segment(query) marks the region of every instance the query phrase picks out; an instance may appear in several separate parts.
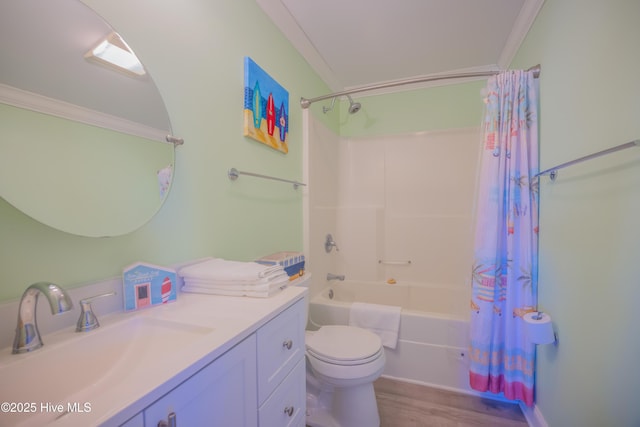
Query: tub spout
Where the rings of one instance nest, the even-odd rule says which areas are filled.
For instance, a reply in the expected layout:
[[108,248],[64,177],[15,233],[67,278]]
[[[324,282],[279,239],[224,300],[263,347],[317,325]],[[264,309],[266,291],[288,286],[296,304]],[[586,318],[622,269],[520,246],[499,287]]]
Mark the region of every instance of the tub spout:
[[43,343],[37,326],[36,311],[38,297],[41,293],[46,296],[49,302],[52,314],[59,314],[68,311],[72,309],[72,302],[70,298],[64,290],[53,283],[45,282],[39,282],[29,286],[24,292],[20,301],[16,331],[12,353],[14,354],[23,353],[35,350],[42,347]]
[[328,273],[327,276],[327,281],[335,280],[344,281],[345,279],[345,275],[337,275],[332,273]]

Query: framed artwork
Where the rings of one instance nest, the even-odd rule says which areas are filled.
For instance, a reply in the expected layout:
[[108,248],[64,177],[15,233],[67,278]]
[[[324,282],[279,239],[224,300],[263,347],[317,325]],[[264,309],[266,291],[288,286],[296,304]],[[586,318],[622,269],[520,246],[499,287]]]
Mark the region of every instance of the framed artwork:
[[288,152],[289,95],[289,93],[272,78],[249,57],[245,57],[244,64],[244,90],[244,135],[256,140],[284,153]]

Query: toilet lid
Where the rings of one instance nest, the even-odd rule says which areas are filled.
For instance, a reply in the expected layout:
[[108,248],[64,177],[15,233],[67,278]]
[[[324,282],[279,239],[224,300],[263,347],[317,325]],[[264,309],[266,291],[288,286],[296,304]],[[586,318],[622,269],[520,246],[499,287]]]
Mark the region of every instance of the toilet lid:
[[336,361],[361,361],[375,355],[380,352],[382,345],[380,338],[375,334],[367,330],[350,326],[338,325],[330,325],[322,327],[317,331],[306,338],[306,346],[308,350],[320,357]]

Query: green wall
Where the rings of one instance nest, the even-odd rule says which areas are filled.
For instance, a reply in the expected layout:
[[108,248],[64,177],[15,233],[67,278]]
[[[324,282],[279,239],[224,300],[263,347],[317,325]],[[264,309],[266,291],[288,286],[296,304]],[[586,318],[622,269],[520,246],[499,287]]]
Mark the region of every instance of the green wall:
[[[539,408],[550,427],[640,426],[640,408],[638,404],[640,345],[637,335],[640,265],[637,258],[640,254],[640,150],[632,149],[563,169],[554,184],[544,177],[540,184],[540,230],[539,305],[551,314],[559,336],[559,345],[538,347],[536,400]],[[640,39],[640,2],[636,0],[547,0],[512,65],[521,69],[540,62],[542,69],[540,81],[540,150],[543,169],[598,151],[640,138],[640,55],[637,50]]]
[[[120,275],[123,267],[136,261],[169,264],[209,255],[247,260],[276,251],[302,249],[302,195],[287,185],[246,177],[230,182],[225,173],[231,167],[299,180],[302,175],[302,114],[297,102],[301,96],[310,97],[326,94],[330,91],[262,11],[254,1],[216,1],[160,2],[149,0],[115,0],[111,1],[87,0],[85,2],[114,26],[134,49],[152,75],[164,99],[172,121],[174,134],[185,139],[185,145],[177,148],[174,184],[163,208],[148,224],[132,234],[113,238],[83,238],[56,231],[33,221],[0,198],[0,301],[19,297],[28,284],[42,280],[54,281],[64,287],[75,287],[96,280]],[[243,56],[250,56],[290,92],[290,152],[285,155],[242,136],[243,112]],[[334,119],[322,116],[322,120],[336,130],[337,125]],[[80,204],[68,209],[82,209]]]
[[[340,104],[341,108],[328,113],[327,116],[336,116],[340,126],[340,135],[346,137],[356,136],[389,135],[434,130],[453,129],[480,126],[483,110],[481,91],[486,85],[486,80],[469,82],[372,96],[354,96],[354,101],[361,102],[362,108],[357,114],[351,115],[347,113],[349,102],[343,100]],[[330,105],[326,100],[324,105]]]

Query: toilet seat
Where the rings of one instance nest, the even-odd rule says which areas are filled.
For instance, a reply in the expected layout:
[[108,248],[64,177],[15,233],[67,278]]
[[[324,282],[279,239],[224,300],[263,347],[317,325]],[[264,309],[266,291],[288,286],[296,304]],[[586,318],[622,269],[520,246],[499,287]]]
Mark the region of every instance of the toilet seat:
[[317,331],[306,336],[306,343],[307,353],[312,357],[330,364],[345,366],[362,365],[375,360],[380,357],[383,352],[382,344],[380,338],[375,334],[367,330],[350,326],[338,325],[330,325],[322,327]]

